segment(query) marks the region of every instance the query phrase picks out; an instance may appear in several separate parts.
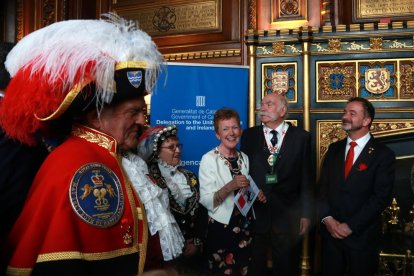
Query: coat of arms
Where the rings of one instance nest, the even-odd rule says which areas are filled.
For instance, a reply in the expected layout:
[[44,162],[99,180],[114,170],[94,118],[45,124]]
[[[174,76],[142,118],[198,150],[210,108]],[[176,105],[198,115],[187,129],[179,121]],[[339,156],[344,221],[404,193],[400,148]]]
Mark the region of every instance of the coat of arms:
[[365,88],[371,93],[376,94],[380,94],[384,93],[389,89],[390,85],[390,71],[385,68],[377,68],[373,69],[367,69],[365,72]]
[[272,92],[274,92],[280,94],[284,94],[288,91],[289,85],[289,76],[288,72],[272,72],[272,80],[271,78],[272,86]]

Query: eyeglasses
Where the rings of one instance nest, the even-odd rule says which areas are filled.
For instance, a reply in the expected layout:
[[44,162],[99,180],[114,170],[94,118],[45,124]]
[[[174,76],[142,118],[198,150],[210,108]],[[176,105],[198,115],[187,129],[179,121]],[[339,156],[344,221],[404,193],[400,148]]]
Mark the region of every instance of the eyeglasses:
[[177,148],[181,151],[183,147],[183,144],[179,143],[180,144],[172,144],[168,146],[161,147],[159,148],[164,148],[168,149],[173,152],[175,152]]

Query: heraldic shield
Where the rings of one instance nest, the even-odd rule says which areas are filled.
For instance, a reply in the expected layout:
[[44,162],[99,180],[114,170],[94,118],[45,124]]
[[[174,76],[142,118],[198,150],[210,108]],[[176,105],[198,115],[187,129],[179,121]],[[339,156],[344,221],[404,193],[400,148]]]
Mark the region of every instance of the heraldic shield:
[[365,72],[365,87],[370,93],[377,94],[382,94],[386,92],[389,88],[390,86],[390,73],[388,69],[384,68],[375,68],[373,69],[367,69]]

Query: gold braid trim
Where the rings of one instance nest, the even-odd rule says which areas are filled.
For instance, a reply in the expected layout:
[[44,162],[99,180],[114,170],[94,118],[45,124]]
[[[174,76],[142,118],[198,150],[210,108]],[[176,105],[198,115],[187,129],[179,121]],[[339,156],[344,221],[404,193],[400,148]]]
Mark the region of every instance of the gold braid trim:
[[120,62],[116,63],[115,68],[115,70],[119,70],[129,68],[139,68],[143,69],[148,68],[148,66],[147,62],[143,61],[122,61],[124,62]]
[[[124,170],[122,166],[122,156],[118,155],[117,156],[118,163],[122,171],[123,176],[125,185],[130,201],[131,207],[136,209],[137,212],[133,212],[134,220],[134,229],[137,229],[137,231],[134,231],[134,240],[137,241],[139,250],[139,256],[138,275],[142,275],[144,269],[146,258],[147,247],[148,241],[148,229],[147,220],[145,212],[142,201],[140,199],[138,194],[133,187],[130,180]],[[142,241],[143,242],[139,243],[138,232],[139,228],[138,224],[138,220],[142,220],[143,227],[142,236]],[[135,204],[133,194],[134,194],[142,207],[137,207]]]
[[137,253],[138,252],[137,248],[133,247],[128,247],[130,248],[125,248],[107,252],[91,253],[85,253],[77,251],[59,252],[42,254],[38,255],[37,261],[35,262],[39,263],[53,261],[76,259],[88,260],[89,261],[109,259],[125,255]]
[[32,271],[32,268],[26,268],[28,269],[20,268],[8,267],[7,270],[6,275],[15,276],[20,276],[31,275]]
[[84,79],[76,84],[74,86],[68,93],[60,105],[53,113],[46,117],[41,118],[39,117],[35,114],[34,115],[38,120],[43,121],[47,121],[55,119],[61,116],[69,107],[75,99],[77,95],[81,92],[83,88],[91,82],[92,81],[88,79]]
[[143,225],[142,239],[142,243],[139,244],[140,256],[139,265],[139,269],[138,271],[140,276],[143,273],[146,259],[147,248],[148,242],[148,228],[146,215],[145,210],[144,208],[140,207],[141,208],[137,208],[139,218],[140,216],[142,217]]
[[97,144],[102,147],[108,150],[109,151],[113,151],[111,150],[117,148],[115,147],[114,146],[115,140],[112,139],[102,134],[96,132],[98,131],[91,129],[90,131],[84,128],[86,127],[83,126],[81,127],[77,127],[73,129],[72,133],[73,135],[86,140],[89,142]]

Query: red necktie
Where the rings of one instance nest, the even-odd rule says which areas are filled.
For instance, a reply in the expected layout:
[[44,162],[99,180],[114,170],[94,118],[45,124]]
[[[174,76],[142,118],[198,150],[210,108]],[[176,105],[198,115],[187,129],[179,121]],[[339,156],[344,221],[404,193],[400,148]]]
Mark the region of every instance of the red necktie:
[[353,141],[351,142],[350,143],[350,147],[347,154],[345,162],[345,165],[344,174],[345,177],[346,179],[351,169],[353,164],[354,154],[354,148],[357,144],[357,143]]

